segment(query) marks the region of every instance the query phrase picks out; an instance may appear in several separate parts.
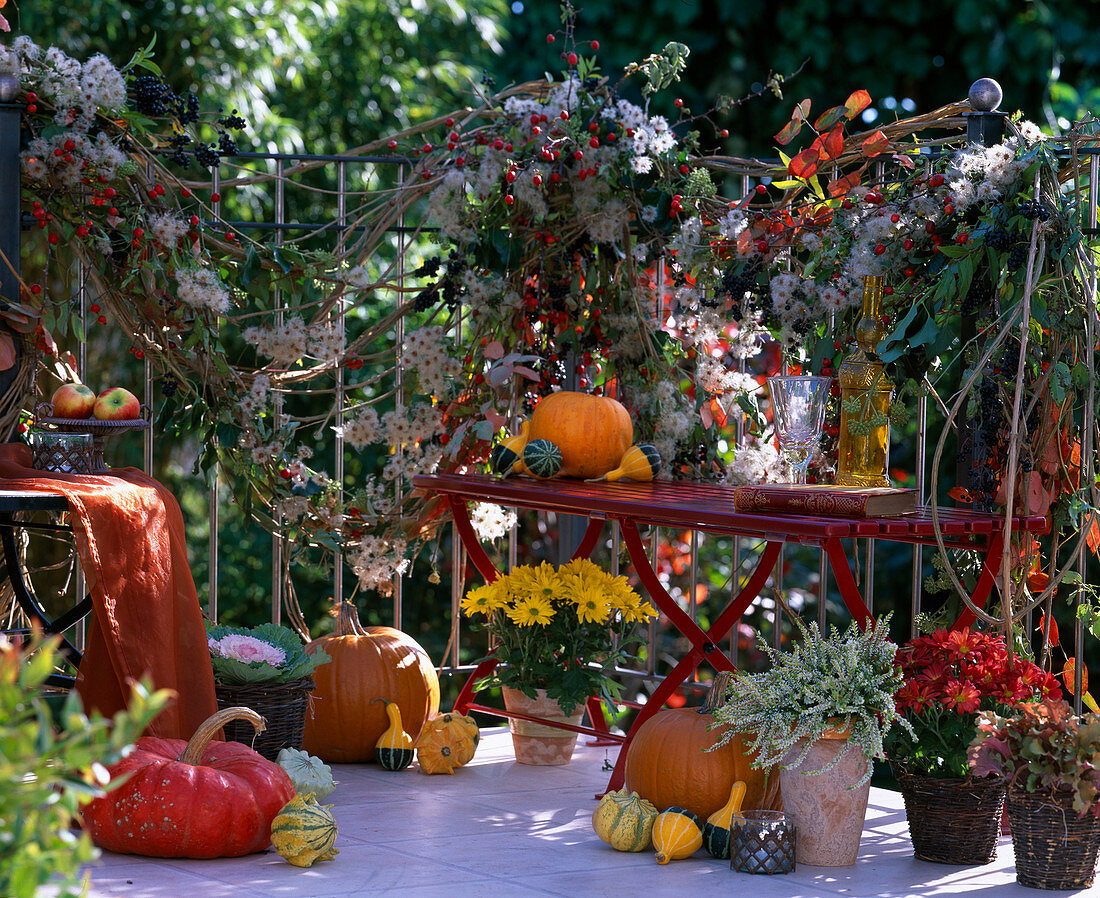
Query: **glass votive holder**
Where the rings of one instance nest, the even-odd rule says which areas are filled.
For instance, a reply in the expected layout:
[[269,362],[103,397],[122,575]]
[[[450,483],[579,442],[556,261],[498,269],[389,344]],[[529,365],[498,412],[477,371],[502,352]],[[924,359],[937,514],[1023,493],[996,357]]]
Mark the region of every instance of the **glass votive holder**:
[[793,818],[780,811],[768,810],[746,810],[732,817],[730,827],[730,866],[733,871],[752,874],[784,874],[795,871],[795,826]]
[[88,474],[92,473],[93,447],[93,436],[89,433],[78,433],[44,430],[31,430],[28,435],[32,451],[32,464],[35,469],[49,472]]

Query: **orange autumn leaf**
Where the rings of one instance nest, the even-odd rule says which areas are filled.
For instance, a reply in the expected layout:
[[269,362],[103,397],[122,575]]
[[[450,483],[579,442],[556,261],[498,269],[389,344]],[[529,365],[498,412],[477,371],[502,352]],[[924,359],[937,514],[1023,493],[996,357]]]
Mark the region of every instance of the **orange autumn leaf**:
[[[1075,659],[1069,657],[1065,663],[1062,673],[1062,679],[1068,691],[1075,692]],[[1083,666],[1081,671],[1082,681],[1082,693],[1088,692],[1088,668]]]
[[837,159],[843,151],[844,145],[843,124],[837,124],[825,137],[823,144],[822,155],[822,159],[827,160]]
[[788,172],[792,177],[807,180],[817,172],[818,168],[819,153],[816,140],[815,143],[792,158],[788,166]]
[[1086,532],[1086,542],[1090,550],[1095,554],[1100,555],[1100,522],[1096,513],[1093,513],[1090,517]]
[[781,145],[786,145],[796,136],[800,133],[804,121],[809,112],[811,102],[808,98],[796,105],[790,120],[779,133],[774,136],[775,141]]
[[[1052,617],[1049,621],[1049,627],[1048,642],[1050,646],[1059,646],[1059,633],[1057,621]],[[1041,616],[1040,631],[1045,632],[1048,626],[1045,611]]]
[[852,119],[870,105],[872,99],[869,93],[864,89],[858,89],[849,95],[844,105],[848,119]]
[[862,144],[862,150],[864,154],[869,157],[874,157],[886,151],[890,144],[889,139],[885,136],[881,130],[876,130],[872,135],[864,140]]
[[1027,583],[1029,590],[1033,593],[1040,593],[1044,591],[1049,584],[1049,574],[1038,570],[1034,570],[1028,574]]
[[851,173],[842,178],[837,178],[830,181],[827,186],[827,191],[831,197],[837,197],[845,195],[852,189],[861,183],[862,168],[860,171]]
[[726,426],[727,420],[727,415],[724,408],[717,398],[712,398],[709,403],[712,417],[714,422],[720,427]]

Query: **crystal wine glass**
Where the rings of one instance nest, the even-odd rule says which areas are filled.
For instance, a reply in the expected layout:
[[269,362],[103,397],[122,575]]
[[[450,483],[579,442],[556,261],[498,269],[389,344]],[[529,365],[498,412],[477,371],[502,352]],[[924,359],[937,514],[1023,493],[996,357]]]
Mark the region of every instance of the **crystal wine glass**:
[[805,484],[807,471],[814,449],[821,437],[832,378],[813,376],[777,376],[766,378],[772,403],[775,432],[782,452],[796,484]]

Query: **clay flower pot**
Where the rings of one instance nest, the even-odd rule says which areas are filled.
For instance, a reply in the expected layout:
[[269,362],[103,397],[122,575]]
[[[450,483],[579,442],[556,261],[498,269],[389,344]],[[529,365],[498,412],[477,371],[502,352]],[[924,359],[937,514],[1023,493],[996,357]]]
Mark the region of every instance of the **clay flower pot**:
[[[856,863],[870,790],[870,781],[852,789],[848,788],[864,777],[868,763],[856,746],[848,746],[847,731],[833,729],[812,744],[806,758],[796,767],[780,769],[780,780],[785,814],[794,818],[796,826],[796,860],[798,865],[831,866],[847,866]],[[804,739],[794,746],[788,756],[793,762],[806,746]],[[840,755],[840,760],[827,772],[809,774],[802,772],[820,770]]]
[[[537,722],[518,719],[509,719],[516,761],[523,764],[546,766],[561,766],[570,762],[577,741],[578,733],[549,726]],[[557,701],[547,696],[544,690],[538,689],[536,698],[532,699],[519,690],[503,686],[502,690],[505,707],[509,711],[546,720],[579,725],[584,712],[583,706],[578,706],[573,715],[565,717]]]

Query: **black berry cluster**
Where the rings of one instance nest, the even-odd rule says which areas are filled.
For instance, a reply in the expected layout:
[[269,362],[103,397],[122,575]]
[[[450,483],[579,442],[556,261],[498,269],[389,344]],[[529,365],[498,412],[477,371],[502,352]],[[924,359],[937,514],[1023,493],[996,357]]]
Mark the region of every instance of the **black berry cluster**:
[[962,299],[960,306],[960,310],[963,315],[972,315],[977,314],[988,307],[991,303],[993,296],[993,287],[987,273],[986,275],[975,277],[971,283],[967,293]]
[[1051,211],[1039,201],[1035,200],[1021,202],[1018,209],[1020,215],[1029,220],[1033,220],[1037,219],[1042,222],[1046,222],[1051,216]]
[[1009,231],[1002,227],[996,226],[989,230],[985,238],[985,242],[990,248],[1001,251],[1006,251],[1010,249],[1014,242],[1014,237]]

